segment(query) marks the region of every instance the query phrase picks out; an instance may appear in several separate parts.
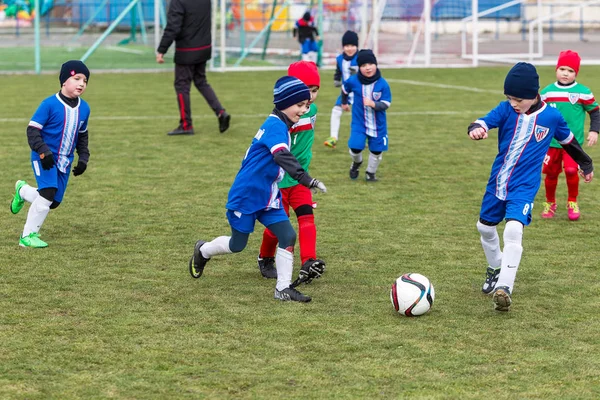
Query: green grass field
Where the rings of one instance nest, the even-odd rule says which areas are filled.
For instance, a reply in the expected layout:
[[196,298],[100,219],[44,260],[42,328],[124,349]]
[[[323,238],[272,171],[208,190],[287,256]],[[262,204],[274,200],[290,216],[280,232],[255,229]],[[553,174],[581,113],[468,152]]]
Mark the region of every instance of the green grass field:
[[[329,134],[329,113],[338,93],[331,83],[333,71],[324,71],[311,175],[325,182],[329,193],[317,196],[318,254],[329,266],[323,278],[300,289],[314,298],[310,304],[284,303],[273,300],[274,282],[262,279],[255,264],[263,228],[259,224],[244,253],[211,259],[201,279],[193,280],[186,268],[195,241],[230,234],[224,207],[229,189],[247,147],[272,106],[272,87],[280,72],[209,74],[209,80],[233,118],[230,131],[219,135],[216,120],[197,91],[191,95],[197,135],[189,137],[168,137],[164,134],[178,124],[172,72],[149,74],[96,74],[92,73],[85,99],[91,104],[90,139],[91,160],[85,175],[71,178],[63,204],[50,213],[40,233],[51,247],[37,251],[17,246],[28,208],[14,217],[8,208],[17,178],[33,183],[25,127],[40,101],[59,89],[57,76],[0,76],[3,103],[0,115],[1,191],[4,204],[0,225],[0,399],[223,399],[258,398],[335,399],[414,398],[437,399],[596,399],[600,397],[600,345],[599,294],[600,180],[580,187],[581,220],[571,224],[562,205],[555,220],[540,219],[543,192],[538,195],[533,224],[524,231],[524,251],[510,313],[494,312],[491,300],[480,292],[486,265],[475,224],[497,145],[495,133],[486,141],[473,142],[466,136],[466,126],[500,102],[506,67],[450,70],[383,70],[392,87],[393,103],[388,115],[390,150],[383,156],[376,185],[348,179],[350,160],[344,141],[348,138],[349,114],[344,114],[340,145],[333,151],[320,144]],[[432,279],[437,299],[429,315],[410,319],[395,314],[388,293],[393,281],[405,272],[418,272]],[[600,93],[600,67],[583,66],[579,80]],[[540,68],[542,85],[554,80],[553,68]],[[561,175],[558,201],[566,203],[565,181]],[[585,148],[593,158],[600,159],[600,147]]]

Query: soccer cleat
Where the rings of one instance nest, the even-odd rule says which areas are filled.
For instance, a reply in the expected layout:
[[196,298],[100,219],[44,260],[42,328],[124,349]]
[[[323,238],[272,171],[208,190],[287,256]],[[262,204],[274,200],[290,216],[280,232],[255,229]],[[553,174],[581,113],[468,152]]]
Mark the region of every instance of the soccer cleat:
[[308,259],[302,266],[299,272],[298,278],[292,283],[290,287],[294,288],[303,283],[308,284],[314,279],[318,279],[325,271],[326,266],[325,262],[319,259]]
[[24,201],[22,197],[20,195],[20,190],[23,186],[27,184],[27,182],[23,180],[18,180],[15,184],[15,193],[12,200],[10,207],[11,212],[12,214],[16,214],[20,212],[24,205]]
[[324,144],[326,147],[335,148],[337,143],[337,139],[334,137],[329,137],[324,143]]
[[194,135],[194,131],[193,128],[185,129],[184,129],[181,127],[177,127],[177,128],[167,133],[167,135],[171,136],[182,135]]
[[544,209],[541,215],[542,217],[547,219],[552,218],[554,217],[557,207],[556,203],[544,202],[543,205]]
[[359,163],[353,162],[349,171],[349,173],[350,179],[354,180],[358,178],[359,174],[359,169],[362,163],[362,162]]
[[484,283],[482,287],[482,292],[485,294],[489,294],[493,291],[498,280],[501,268],[496,268],[496,269],[488,265],[486,272],[486,278]]
[[569,220],[574,221],[578,220],[580,217],[580,212],[579,208],[578,203],[573,201],[569,201],[567,206],[568,212],[568,216]]
[[506,286],[501,286],[495,289],[493,297],[493,301],[495,305],[495,310],[505,312],[510,310],[511,302],[512,304],[510,289]]
[[365,178],[367,182],[377,182],[378,180],[375,174],[376,173],[371,173],[367,171],[365,173]]
[[219,115],[218,117],[219,125],[219,129],[220,133],[223,133],[228,130],[230,123],[231,116],[224,110],[222,110]]
[[311,297],[305,295],[290,286],[290,287],[284,289],[280,291],[276,289],[274,293],[274,298],[283,301],[311,302]]
[[31,248],[42,248],[49,247],[47,243],[40,239],[39,234],[40,233],[32,232],[27,236],[20,238],[19,243],[20,247]]
[[194,252],[189,262],[189,270],[192,277],[197,279],[201,277],[203,273],[204,268],[206,264],[211,258],[206,258],[202,256],[200,249],[206,242],[202,240],[198,240],[195,245]]
[[271,279],[277,279],[277,271],[275,265],[275,259],[272,257],[261,257],[259,253],[257,260],[258,267],[261,273],[264,278]]

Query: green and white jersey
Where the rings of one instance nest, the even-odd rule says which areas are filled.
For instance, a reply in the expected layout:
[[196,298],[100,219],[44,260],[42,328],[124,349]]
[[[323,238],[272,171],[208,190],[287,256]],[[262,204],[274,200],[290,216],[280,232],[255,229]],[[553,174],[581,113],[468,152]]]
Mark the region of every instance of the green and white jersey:
[[[566,86],[560,85],[556,82],[545,87],[541,92],[541,96],[542,100],[559,110],[566,121],[571,131],[580,145],[584,143],[584,126],[586,114],[598,108],[598,104],[595,99],[593,94],[589,88],[575,81],[570,85]],[[554,138],[551,143],[551,147],[561,148],[560,144]]]
[[[317,107],[314,103],[311,104],[308,112],[304,114],[297,124],[292,129],[290,133],[291,141],[290,151],[296,158],[304,170],[308,172],[312,156],[312,147],[314,140],[315,133],[314,129],[317,111]],[[298,182],[292,178],[286,173],[283,179],[279,184],[280,189],[286,188],[298,185]]]

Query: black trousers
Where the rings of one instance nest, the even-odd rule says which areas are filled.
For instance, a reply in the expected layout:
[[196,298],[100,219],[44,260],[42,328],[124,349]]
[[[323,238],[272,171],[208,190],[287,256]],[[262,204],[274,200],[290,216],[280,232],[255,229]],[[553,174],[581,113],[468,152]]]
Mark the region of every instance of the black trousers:
[[211,86],[208,83],[206,79],[206,62],[188,65],[182,64],[175,64],[175,76],[174,85],[177,96],[177,100],[180,113],[180,128],[186,129],[192,129],[193,125],[192,122],[190,98],[190,90],[192,81],[213,111],[218,117],[223,108]]

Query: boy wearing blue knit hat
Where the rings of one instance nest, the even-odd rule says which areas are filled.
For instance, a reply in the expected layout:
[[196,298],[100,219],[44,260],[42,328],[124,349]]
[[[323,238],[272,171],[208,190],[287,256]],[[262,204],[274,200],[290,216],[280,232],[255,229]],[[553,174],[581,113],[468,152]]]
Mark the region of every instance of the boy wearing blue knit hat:
[[229,192],[226,213],[232,232],[231,236],[221,236],[209,242],[197,240],[188,268],[193,278],[200,278],[206,264],[213,256],[224,254],[241,252],[247,245],[249,234],[253,232],[256,219],[260,222],[276,236],[279,244],[275,257],[275,265],[277,272],[277,282],[273,298],[285,301],[309,302],[311,298],[301,293],[292,285],[293,261],[293,250],[296,238],[296,234],[283,207],[281,195],[278,185],[286,172],[294,179],[306,187],[326,192],[325,185],[308,174],[290,152],[290,130],[308,110],[310,97],[309,88],[297,78],[286,76],[277,81],[274,88],[274,109],[255,135]]
[[[502,102],[484,117],[470,124],[468,131],[469,137],[474,140],[486,139],[490,129],[498,128],[498,153],[492,166],[491,173],[483,199],[477,227],[488,266],[482,290],[485,294],[493,293],[493,301],[497,311],[509,311],[512,301],[511,297],[517,272],[523,251],[522,240],[524,226],[529,225],[535,196],[540,186],[543,161],[553,138],[557,140],[565,150],[580,166],[585,182],[590,182],[593,178],[593,166],[591,158],[584,152],[570,130],[559,111],[543,102],[538,94],[539,86],[539,78],[535,66],[521,62],[514,65],[507,75],[504,84],[504,90],[507,100]],[[504,247],[501,251],[499,238],[496,227],[504,218],[506,222],[503,235]]]
[[[15,184],[15,193],[9,208],[13,214],[19,213],[26,201],[31,203],[22,235],[19,241],[20,246],[28,248],[44,248],[49,245],[41,239],[39,232],[50,210],[58,207],[62,201],[66,190],[71,169],[76,177],[85,172],[90,155],[88,147],[88,121],[91,107],[80,97],[86,89],[90,74],[89,69],[80,60],[71,60],[62,65],[59,76],[61,91],[43,100],[27,126],[27,137],[31,152],[31,164],[38,187],[32,187],[23,180],[18,180]],[[77,149],[78,159],[77,164],[73,169],[74,153]]]

